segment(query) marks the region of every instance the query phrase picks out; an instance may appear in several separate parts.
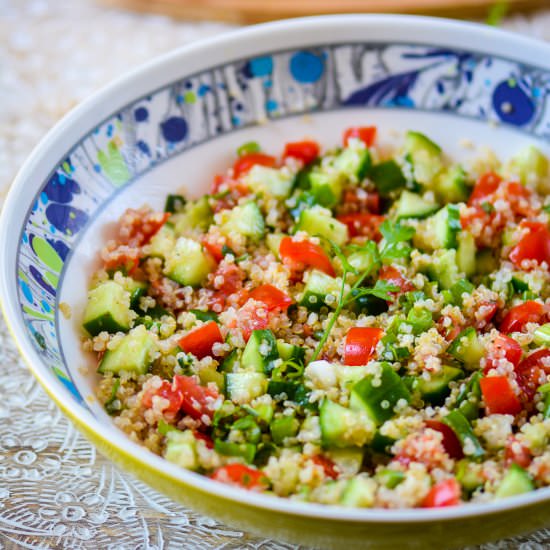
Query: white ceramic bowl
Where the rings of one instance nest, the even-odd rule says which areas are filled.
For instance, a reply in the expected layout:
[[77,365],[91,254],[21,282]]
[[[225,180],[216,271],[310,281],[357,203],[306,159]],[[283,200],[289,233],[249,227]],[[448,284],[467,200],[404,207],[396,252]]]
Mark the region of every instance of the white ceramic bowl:
[[[103,453],[156,488],[201,511],[268,536],[325,547],[430,547],[457,546],[496,538],[543,526],[548,520],[550,488],[497,502],[434,510],[354,510],[301,503],[244,492],[181,469],[129,441],[114,425],[93,396],[97,377],[81,368],[91,363],[79,346],[79,325],[89,277],[112,223],[128,206],[161,206],[166,193],[182,188],[195,197],[205,192],[213,174],[227,166],[237,145],[254,138],[268,150],[279,150],[285,141],[311,135],[327,146],[338,141],[342,128],[358,123],[378,125],[381,142],[394,140],[393,132],[413,128],[427,133],[459,159],[469,153],[458,145],[462,137],[491,147],[505,157],[529,142],[550,153],[550,46],[487,27],[436,19],[393,16],[350,15],[285,21],[241,30],[180,49],[129,73],[76,108],[59,123],[37,147],[14,182],[3,211],[0,229],[0,293],[5,316],[25,359],[50,396]],[[59,313],[59,302],[69,303],[73,313],[69,320]]]

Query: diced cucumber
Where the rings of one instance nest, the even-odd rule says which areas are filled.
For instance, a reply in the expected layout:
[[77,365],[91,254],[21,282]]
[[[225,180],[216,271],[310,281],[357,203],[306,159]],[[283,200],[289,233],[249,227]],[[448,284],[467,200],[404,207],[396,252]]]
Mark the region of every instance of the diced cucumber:
[[210,366],[199,369],[198,374],[199,378],[202,385],[207,385],[214,382],[220,391],[223,391],[225,382],[223,373],[218,371],[215,366]]
[[146,373],[153,361],[153,355],[156,350],[156,342],[154,337],[142,324],[133,329],[119,341],[114,349],[108,349],[105,353],[98,367],[98,372],[102,374],[109,372],[116,374],[123,372],[137,376]]
[[345,476],[353,476],[359,473],[363,464],[364,456],[364,451],[362,448],[354,447],[350,447],[346,448],[334,448],[327,451],[328,456],[336,466],[339,472]]
[[192,309],[188,311],[193,314],[197,320],[204,322],[213,321],[218,322],[218,316],[215,312],[207,310]]
[[287,343],[282,340],[278,339],[276,343],[279,357],[285,361],[289,360],[303,363],[305,358],[305,348],[288,343]]
[[435,212],[439,210],[440,206],[432,201],[429,201],[421,197],[419,194],[404,190],[400,196],[396,203],[395,217],[398,220],[409,218],[425,218],[432,215]]
[[547,157],[536,147],[530,145],[518,153],[510,162],[510,171],[519,177],[523,184],[530,183],[535,183],[539,180],[544,179],[549,176],[549,162]]
[[428,309],[418,306],[413,306],[408,312],[406,320],[406,324],[412,327],[412,332],[414,335],[418,335],[430,329],[433,325],[433,320],[432,313]]
[[[381,298],[368,294],[365,295],[362,295],[355,299],[355,309],[360,313],[365,313],[369,315],[379,315],[389,310],[388,302]],[[361,291],[361,287],[359,287],[358,291]]]
[[199,466],[196,445],[197,447],[197,441],[192,431],[188,430],[183,432],[178,430],[169,430],[166,434],[166,447],[164,453],[164,458],[170,462],[189,470],[197,470]]
[[221,228],[222,232],[229,236],[234,232],[249,238],[254,241],[261,239],[265,232],[265,221],[259,208],[253,201],[236,207],[231,210],[225,212],[225,218],[222,223]]
[[179,212],[183,209],[187,202],[184,196],[177,194],[169,194],[166,199],[164,211],[170,213],[175,213]]
[[266,236],[266,243],[270,251],[275,257],[276,259],[280,259],[279,250],[281,241],[286,235],[279,233],[268,233]]
[[373,181],[380,195],[385,196],[396,190],[403,188],[406,184],[406,179],[399,165],[392,159],[373,165],[368,174],[369,179]]
[[485,452],[478,439],[475,435],[467,418],[458,410],[453,410],[443,418],[443,422],[452,428],[462,445],[464,451],[466,455],[476,459],[482,458],[485,454]]
[[[341,287],[341,280],[331,277],[320,271],[312,270],[309,274],[299,305],[304,306],[310,310],[318,312],[323,307],[335,308]],[[327,300],[328,296],[334,297]]]
[[483,474],[481,465],[466,459],[462,459],[457,463],[456,472],[456,479],[466,491],[471,492],[483,485],[484,485],[485,481]]
[[448,250],[439,250],[434,253],[428,268],[428,274],[431,279],[437,281],[439,285],[442,289],[449,289],[460,279],[458,269],[456,262],[456,252],[453,248]]
[[371,164],[371,157],[367,148],[359,147],[347,147],[340,152],[338,156],[334,160],[333,167],[348,180],[353,183],[358,183],[364,178]]
[[467,184],[466,173],[460,165],[456,165],[447,170],[439,175],[436,180],[435,192],[438,199],[439,200],[444,203],[455,203],[467,201],[470,193],[470,189]]
[[476,258],[476,274],[483,275],[489,274],[498,269],[499,261],[495,256],[493,250],[489,248],[484,248],[477,253]]
[[135,309],[139,307],[140,298],[144,296],[147,290],[147,283],[143,281],[138,281],[130,277],[126,277],[124,280],[123,287],[129,292],[130,296],[130,305],[131,309]]
[[261,373],[267,372],[269,367],[270,363],[279,357],[276,340],[273,334],[270,330],[254,330],[251,335],[243,352],[241,359],[241,366],[248,371],[253,371]]
[[185,206],[182,212],[175,214],[170,218],[170,222],[174,227],[177,234],[180,235],[191,229],[197,228],[206,231],[213,221],[213,213],[208,201],[208,196],[204,196],[196,200],[188,202]]
[[450,393],[449,383],[463,377],[465,373],[460,369],[455,367],[444,365],[439,373],[434,374],[427,380],[421,376],[418,379],[417,387],[424,401],[433,405],[442,405],[445,401],[445,399]]
[[191,239],[184,237],[179,237],[172,250],[166,259],[164,271],[165,275],[171,279],[182,285],[197,286],[201,285],[212,270],[214,266],[213,262],[209,255],[205,253],[199,243]]
[[267,378],[265,374],[258,372],[251,371],[249,372],[234,372],[225,373],[225,387],[227,397],[233,402],[241,405],[249,403],[258,397],[265,394],[267,389]]
[[376,483],[364,473],[362,475],[356,476],[348,480],[340,501],[341,505],[346,506],[364,508],[369,508],[374,505],[376,490]]
[[260,165],[254,165],[245,176],[243,179],[245,184],[256,193],[263,193],[278,198],[286,198],[290,193],[293,187],[294,177],[289,171],[285,171],[278,169]]
[[495,494],[495,498],[499,499],[513,496],[533,491],[535,487],[530,475],[522,468],[513,462],[509,468],[497,489]]
[[517,293],[522,293],[530,290],[528,283],[524,281],[522,277],[519,275],[513,275],[511,281],[514,291]]
[[363,248],[351,253],[347,258],[348,262],[355,268],[362,273],[368,270],[370,274],[378,264],[379,260],[376,248],[372,249],[368,248]]
[[391,449],[396,440],[390,437],[384,435],[377,429],[370,444],[370,448],[375,452],[381,454],[391,454]]
[[458,206],[453,204],[449,204],[442,208],[435,214],[428,218],[418,226],[413,242],[416,246],[424,250],[432,250],[456,248],[458,243],[457,236],[461,229],[460,215]]
[[91,336],[95,336],[103,331],[113,333],[121,331],[124,332],[128,331],[131,325],[130,300],[130,293],[120,285],[113,281],[107,281],[90,290],[88,294],[88,299],[83,318],[83,327]]
[[412,164],[414,180],[423,185],[431,188],[435,183],[434,178],[443,168],[441,148],[426,136],[420,132],[408,131],[405,138],[405,150]]
[[171,224],[165,223],[152,238],[148,246],[149,250],[149,255],[153,257],[158,257],[164,259],[168,256],[174,247],[176,241],[175,230]]
[[476,273],[476,257],[477,249],[474,237],[469,231],[463,230],[458,233],[457,239],[458,243],[457,252],[457,265],[460,271],[466,275],[466,277],[470,277]]
[[483,345],[480,341],[477,332],[474,327],[468,327],[461,332],[452,342],[448,349],[448,353],[465,365],[466,368],[470,370],[475,370],[479,368],[480,360],[485,354],[485,350]]
[[337,376],[340,386],[350,389],[367,375],[367,367],[363,365],[355,366],[338,365],[336,371]]
[[324,172],[317,168],[309,173],[310,191],[308,197],[312,198],[314,203],[329,208],[337,204],[340,200],[342,194],[344,181],[338,172]]
[[388,363],[381,363],[380,368],[380,374],[367,376],[353,387],[350,398],[350,407],[354,410],[362,410],[374,421],[376,425],[380,425],[393,417],[396,413],[395,409],[398,405],[410,403],[411,395],[399,376]]
[[300,422],[293,416],[284,415],[272,420],[270,427],[270,431],[273,441],[277,445],[282,445],[287,438],[295,437],[299,430],[300,426]]
[[333,218],[330,211],[321,207],[318,206],[302,211],[298,223],[296,224],[295,231],[304,231],[313,236],[320,236],[334,242],[338,245],[341,246],[347,242],[349,238],[347,225]]
[[547,323],[538,327],[534,332],[533,337],[534,343],[538,346],[550,347],[550,323]]
[[353,411],[325,398],[320,407],[320,423],[322,442],[325,447],[340,447],[361,446],[371,439],[374,429],[368,418],[359,411]]
[[376,477],[379,482],[387,488],[392,489],[404,481],[406,476],[404,472],[387,468],[377,472]]
[[226,456],[243,458],[246,463],[252,463],[256,453],[256,445],[249,443],[238,443],[223,441],[219,439],[215,439],[214,444],[214,450],[221,455]]
[[452,303],[455,305],[463,305],[463,294],[469,295],[474,291],[475,287],[471,282],[466,279],[460,279],[452,285],[449,290],[452,296]]
[[238,350],[234,348],[225,358],[220,368],[222,372],[235,372],[240,365],[240,354]]
[[478,418],[481,399],[481,390],[479,381],[482,377],[482,371],[476,370],[467,381],[461,384],[454,406],[456,408],[470,421],[472,421]]

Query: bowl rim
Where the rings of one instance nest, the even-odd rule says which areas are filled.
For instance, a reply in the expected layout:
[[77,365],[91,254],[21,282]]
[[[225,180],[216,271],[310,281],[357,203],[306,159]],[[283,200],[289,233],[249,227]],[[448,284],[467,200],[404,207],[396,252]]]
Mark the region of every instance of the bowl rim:
[[[34,172],[52,164],[47,158],[59,159],[98,123],[138,98],[136,92],[131,93],[135,85],[146,80],[160,82],[156,90],[180,78],[179,72],[167,78],[170,67],[175,68],[179,63],[193,65],[193,57],[204,59],[218,50],[217,57],[227,62],[237,58],[232,52],[239,49],[247,51],[258,38],[284,42],[285,48],[326,44],[327,40],[318,39],[326,31],[334,32],[334,26],[355,30],[362,26],[369,27],[370,36],[380,36],[388,33],[388,29],[407,29],[406,43],[431,43],[501,57],[507,52],[506,58],[527,65],[532,65],[531,60],[537,60],[536,66],[550,71],[550,49],[548,44],[510,32],[477,24],[432,17],[393,15],[344,14],[283,20],[234,30],[177,48],[133,69],[100,89],[65,115],[40,141],[17,174],[6,197],[0,218],[0,245],[4,258],[16,258],[18,242],[11,237],[18,222],[17,204],[27,205],[30,187],[35,193],[43,184],[43,179],[33,177]],[[262,510],[303,517],[339,521],[394,524],[401,523],[424,523],[442,520],[454,520],[498,513],[550,500],[550,487],[498,501],[462,505],[457,507],[435,509],[358,509],[299,502],[252,492],[215,482],[205,476],[180,468],[132,441],[113,424],[103,423],[75,399],[42,361],[28,337],[17,300],[17,283],[14,266],[3,260],[0,270],[0,304],[8,327],[25,362],[46,391],[68,417],[132,462],[157,474],[170,477],[176,483],[189,486],[214,498],[218,497],[237,502],[245,499],[247,504]],[[483,40],[483,48],[473,51],[463,45]],[[76,131],[81,136],[76,141],[68,136]],[[262,52],[249,53],[248,56],[258,57]],[[332,43],[350,43],[343,38]],[[182,77],[193,72],[186,69]],[[84,135],[78,127],[86,128]]]

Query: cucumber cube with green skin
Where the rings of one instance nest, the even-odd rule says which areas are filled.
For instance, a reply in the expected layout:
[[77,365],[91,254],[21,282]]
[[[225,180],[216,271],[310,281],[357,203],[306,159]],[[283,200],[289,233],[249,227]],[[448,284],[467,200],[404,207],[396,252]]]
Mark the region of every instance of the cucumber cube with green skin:
[[539,149],[533,146],[529,146],[517,154],[510,162],[510,171],[519,177],[523,184],[530,183],[535,183],[547,177],[549,173],[549,160]]
[[512,285],[515,292],[520,293],[531,290],[528,284],[528,283],[523,280],[520,275],[514,275],[511,280]]
[[457,249],[457,265],[460,271],[464,273],[466,277],[470,277],[476,273],[476,258],[477,248],[474,236],[469,231],[463,230],[458,233],[457,240],[458,244]]
[[326,453],[335,465],[340,473],[345,476],[354,476],[360,472],[363,462],[365,453],[363,448],[355,447],[349,447],[347,448],[334,448],[327,451]]
[[485,350],[483,345],[480,341],[477,332],[474,327],[468,327],[461,332],[452,342],[448,349],[448,353],[462,363],[470,370],[475,370],[479,368],[480,360],[485,354]]
[[346,258],[350,265],[362,273],[368,270],[372,272],[377,265],[379,261],[375,251],[369,248],[365,248],[353,252]]
[[233,372],[225,373],[225,386],[226,396],[233,402],[240,405],[248,404],[256,398],[266,393],[267,387],[267,377],[264,373],[249,371],[251,372]]
[[462,305],[463,301],[462,297],[464,293],[471,294],[475,287],[471,282],[466,279],[461,279],[453,284],[450,289],[454,305]]
[[192,431],[189,430],[182,432],[178,430],[169,430],[166,434],[166,447],[164,453],[164,458],[170,462],[189,470],[195,471],[199,469],[199,464],[197,452],[197,441]]
[[120,285],[113,281],[106,281],[95,288],[89,291],[87,304],[84,312],[83,327],[91,336],[95,336],[101,332],[106,331],[110,333],[121,332],[126,332],[130,329],[131,323],[130,302],[131,300],[130,293]]
[[449,426],[455,433],[462,445],[465,454],[470,457],[476,459],[480,459],[485,456],[485,452],[478,439],[475,435],[467,418],[458,410],[453,410],[443,418],[443,422]]
[[409,310],[406,321],[406,324],[412,326],[412,332],[414,335],[418,335],[428,330],[433,326],[433,322],[432,313],[428,310],[422,307],[415,306]]
[[412,164],[414,180],[427,187],[433,187],[435,180],[435,176],[443,169],[442,154],[441,148],[426,136],[420,132],[408,131],[405,138],[405,150]]
[[176,213],[182,210],[186,204],[186,199],[182,195],[176,194],[169,194],[166,199],[164,211],[168,213]]
[[305,348],[288,343],[287,343],[282,340],[278,339],[276,342],[279,357],[285,361],[291,360],[299,363],[303,363],[305,358]]
[[312,171],[309,175],[310,189],[310,196],[315,204],[330,208],[336,205],[340,200],[343,189],[343,181],[339,173],[335,172],[329,173],[317,169]]
[[361,147],[347,147],[340,152],[338,156],[334,159],[333,166],[336,171],[352,183],[357,183],[363,180],[369,169],[371,164],[371,157],[367,148]]
[[378,426],[390,419],[396,414],[395,408],[399,405],[409,403],[411,398],[411,394],[399,376],[389,363],[381,363],[380,368],[380,374],[375,375],[371,374],[367,376],[353,387],[350,398],[350,405],[351,409],[364,411],[373,422]]
[[481,465],[466,459],[462,459],[457,463],[456,472],[456,479],[466,491],[471,492],[483,485],[485,482]]
[[278,198],[286,198],[290,193],[293,187],[294,177],[291,172],[260,165],[254,165],[245,176],[243,182],[254,192],[260,194],[266,194]]
[[304,231],[313,236],[320,236],[334,242],[338,245],[341,246],[347,242],[349,238],[348,229],[346,225],[334,218],[329,210],[318,206],[302,211],[298,223],[296,224],[295,231]]
[[[303,306],[312,311],[318,312],[323,307],[335,308],[337,304],[337,300],[341,289],[341,280],[331,277],[320,271],[312,270],[309,274],[299,305]],[[332,297],[327,300],[328,295]]]
[[164,274],[171,279],[180,284],[186,286],[200,286],[205,280],[208,274],[212,271],[214,264],[210,256],[202,250],[201,244],[191,239],[184,237],[179,237],[176,242],[173,249],[165,260]]
[[241,361],[242,368],[248,371],[253,371],[263,373],[268,371],[271,363],[280,357],[279,356],[276,340],[271,330],[263,329],[265,330],[254,330],[251,335],[242,354]]
[[280,258],[279,252],[281,240],[287,235],[280,233],[268,233],[266,237],[266,243],[270,251],[275,257],[278,261]]
[[499,261],[494,255],[493,250],[489,248],[484,248],[477,253],[476,258],[476,274],[481,275],[485,275],[489,274],[498,269]]
[[384,435],[378,429],[374,435],[372,440],[370,443],[370,449],[376,453],[385,454],[391,454],[391,448],[396,441],[395,439],[389,437]]
[[461,227],[459,207],[453,204],[448,204],[424,222],[425,225],[416,232],[420,234],[424,247],[428,249],[436,250],[441,249],[457,248],[458,243],[457,234],[461,231]]
[[431,279],[436,281],[442,289],[449,289],[460,279],[456,259],[456,252],[453,248],[448,250],[438,250],[433,255],[429,266],[428,267],[428,274]]
[[286,439],[296,436],[300,427],[300,422],[293,416],[281,416],[271,421],[270,431],[273,442],[277,445],[283,444]]
[[214,442],[214,450],[218,453],[224,456],[239,457],[244,459],[248,463],[252,463],[256,453],[256,445],[249,443],[236,443],[223,441],[217,438]]
[[263,236],[265,232],[265,222],[259,207],[254,203],[250,202],[236,207],[225,213],[224,219],[220,228],[222,232],[230,237],[234,231],[235,232],[248,238],[254,241],[260,240]]
[[320,407],[319,413],[322,443],[324,447],[336,447],[343,448],[353,446],[362,446],[372,439],[374,432],[374,425],[370,419],[359,410],[351,410],[325,398]]
[[114,349],[108,349],[105,353],[99,365],[98,372],[102,374],[109,372],[116,374],[123,372],[136,376],[146,374],[153,361],[153,356],[157,347],[155,338],[142,324],[133,329],[119,341]]
[[535,344],[538,346],[550,347],[550,323],[547,323],[541,326],[540,326],[535,330],[533,335]]
[[435,192],[439,201],[446,203],[453,203],[464,202],[468,199],[470,192],[466,177],[466,173],[460,165],[456,165],[442,173],[437,178],[435,184]]
[[431,201],[422,198],[419,194],[404,190],[395,204],[395,216],[397,220],[409,218],[425,218],[432,215],[440,209],[440,205]]
[[513,462],[509,468],[497,489],[495,495],[497,499],[509,497],[533,491],[535,487],[531,477],[528,472]]
[[193,229],[197,228],[206,231],[213,221],[213,213],[208,200],[208,196],[204,196],[194,201],[191,201],[186,204],[182,212],[175,214],[170,218],[170,222],[174,227],[177,234],[180,235],[186,233],[189,229]]
[[432,405],[442,405],[445,401],[445,399],[450,393],[449,383],[464,377],[464,372],[458,368],[444,365],[439,373],[433,375],[428,379],[424,379],[421,375],[418,379],[416,387],[419,391],[423,400]]
[[364,378],[367,374],[367,367],[363,365],[356,366],[338,365],[336,369],[336,373],[340,386],[344,388],[350,388],[356,384]]
[[391,159],[373,166],[368,173],[368,177],[375,185],[380,195],[385,196],[396,190],[403,188],[406,185],[407,181],[399,165],[392,159]]
[[348,480],[340,501],[340,505],[358,508],[369,508],[374,505],[376,490],[376,483],[372,479],[365,475],[360,475]]
[[148,246],[148,255],[152,257],[156,257],[164,259],[168,257],[174,247],[176,239],[174,226],[167,222],[159,230],[152,238]]
[[394,470],[386,468],[377,472],[376,475],[377,480],[388,489],[393,489],[398,485],[405,480],[405,473],[398,470]]

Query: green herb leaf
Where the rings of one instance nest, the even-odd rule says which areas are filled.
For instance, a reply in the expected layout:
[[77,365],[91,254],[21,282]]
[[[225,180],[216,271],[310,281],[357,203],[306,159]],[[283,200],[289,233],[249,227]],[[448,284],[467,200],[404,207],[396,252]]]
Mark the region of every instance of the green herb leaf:
[[380,231],[385,240],[388,244],[392,244],[410,240],[415,233],[415,229],[412,227],[401,225],[400,222],[393,222],[389,220],[385,220],[380,226]]

